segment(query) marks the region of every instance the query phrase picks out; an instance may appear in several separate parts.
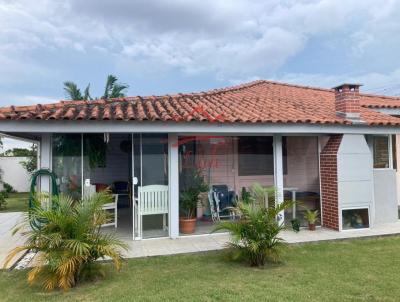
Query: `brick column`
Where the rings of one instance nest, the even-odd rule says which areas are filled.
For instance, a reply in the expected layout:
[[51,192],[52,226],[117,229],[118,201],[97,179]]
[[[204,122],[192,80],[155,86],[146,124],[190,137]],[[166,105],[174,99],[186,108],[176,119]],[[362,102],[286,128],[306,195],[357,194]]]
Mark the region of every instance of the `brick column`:
[[337,154],[343,135],[332,135],[320,154],[320,177],[321,187],[322,209],[322,216],[323,226],[336,230],[339,230],[339,216],[338,193],[338,186],[337,177],[338,173],[337,166]]

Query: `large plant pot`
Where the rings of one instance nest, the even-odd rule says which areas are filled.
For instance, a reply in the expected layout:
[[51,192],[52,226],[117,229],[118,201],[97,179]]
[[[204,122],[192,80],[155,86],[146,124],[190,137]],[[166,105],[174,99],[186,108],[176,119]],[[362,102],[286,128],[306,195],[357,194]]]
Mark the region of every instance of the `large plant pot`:
[[310,231],[315,231],[316,227],[316,225],[314,224],[309,223],[308,226]]
[[180,218],[179,221],[180,232],[186,234],[190,234],[194,233],[196,227],[196,223],[197,219],[195,218],[188,219],[186,218]]

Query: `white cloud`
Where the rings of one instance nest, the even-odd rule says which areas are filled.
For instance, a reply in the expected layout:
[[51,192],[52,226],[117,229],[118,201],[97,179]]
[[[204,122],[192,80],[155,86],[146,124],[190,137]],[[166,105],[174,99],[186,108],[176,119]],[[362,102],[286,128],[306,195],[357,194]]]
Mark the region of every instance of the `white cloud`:
[[19,105],[34,104],[39,104],[52,103],[56,102],[61,99],[62,99],[62,95],[56,96],[37,95],[21,94],[8,94],[0,93],[0,99],[3,100],[2,105],[3,106]]
[[381,73],[375,72],[359,74],[341,74],[337,75],[331,74],[295,73],[287,73],[273,78],[278,81],[296,84],[301,84],[316,87],[332,88],[343,83],[358,83],[363,84],[360,91],[367,93],[371,93],[393,95],[400,95],[400,68],[388,73]]
[[[400,1],[390,0],[349,0],[345,2],[334,0],[204,0],[200,1],[178,0],[135,0],[85,0],[22,0],[12,1],[0,0],[0,76],[3,90],[7,83],[18,84],[25,87],[40,77],[43,82],[68,69],[71,75],[81,73],[82,63],[98,55],[103,61],[92,63],[93,72],[106,74],[118,70],[130,69],[134,74],[166,74],[176,72],[187,77],[204,76],[211,80],[236,83],[244,79],[263,77],[282,73],[290,62],[303,52],[307,52],[310,44],[317,49],[327,45],[329,40],[332,49],[340,47],[337,52],[358,62],[350,66],[332,66],[345,71],[328,70],[318,73],[311,70],[284,74],[289,80],[298,76],[306,82],[315,82],[318,87],[341,79],[334,74],[369,74],[368,82],[379,82],[377,75],[383,75],[382,80],[397,79],[396,72],[382,69],[372,70],[372,59],[384,56],[386,61],[393,60],[392,69],[400,68],[395,56],[400,50],[400,40],[396,39],[400,32]],[[28,95],[37,93],[19,92],[22,100]],[[82,58],[80,65],[74,62],[74,56]],[[328,58],[316,58],[323,65]],[[350,73],[346,68],[358,69]],[[2,91],[10,95],[16,91]]]

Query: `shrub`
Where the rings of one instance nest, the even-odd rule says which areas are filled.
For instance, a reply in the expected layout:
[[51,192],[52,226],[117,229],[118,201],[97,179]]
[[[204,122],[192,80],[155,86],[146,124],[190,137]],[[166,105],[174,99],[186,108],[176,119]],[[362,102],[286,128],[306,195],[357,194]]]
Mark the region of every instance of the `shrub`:
[[[104,193],[99,193],[78,202],[67,196],[61,195],[52,201],[55,206],[45,209],[36,205],[41,204],[37,199],[33,208],[23,223],[16,228],[13,233],[22,232],[28,229],[25,233],[27,239],[24,245],[17,247],[11,251],[6,260],[5,266],[21,251],[32,249],[38,251],[38,266],[28,272],[28,283],[41,283],[44,289],[49,290],[56,288],[68,289],[75,286],[79,281],[89,278],[93,278],[100,275],[104,275],[103,266],[95,260],[107,257],[112,259],[115,267],[119,270],[121,265],[121,249],[127,249],[126,245],[113,234],[105,234],[100,231],[101,225],[107,222],[109,218],[108,214],[102,209],[102,205],[111,201],[111,195]],[[40,222],[40,227],[29,228],[29,224],[33,221]]]
[[7,193],[16,193],[17,191],[9,184],[5,182],[3,184],[4,188],[3,191],[5,191]]
[[[231,234],[231,241],[228,245],[230,254],[233,259],[242,260],[246,261],[252,266],[263,266],[268,261],[275,262],[280,261],[281,249],[284,245],[283,239],[277,236],[285,228],[277,219],[279,213],[292,205],[292,201],[285,201],[279,204],[272,206],[265,206],[260,188],[260,185],[257,185],[250,190],[253,203],[247,204],[239,201],[236,211],[238,212],[240,219],[231,221],[227,221],[221,222],[216,226],[215,231],[220,230],[228,230]],[[269,193],[272,190],[268,189]]]
[[5,208],[7,206],[7,202],[6,199],[8,196],[8,194],[6,192],[2,191],[0,193],[0,210]]

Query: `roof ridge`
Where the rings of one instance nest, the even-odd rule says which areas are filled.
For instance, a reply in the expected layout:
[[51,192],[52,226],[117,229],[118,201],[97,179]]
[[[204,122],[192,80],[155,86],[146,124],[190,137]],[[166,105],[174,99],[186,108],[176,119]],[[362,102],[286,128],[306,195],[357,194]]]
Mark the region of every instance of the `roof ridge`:
[[329,88],[325,88],[312,86],[296,84],[281,82],[270,80],[261,80],[262,82],[271,84],[284,86],[300,88],[305,89],[317,90],[320,91],[333,92],[333,89]]
[[380,98],[396,100],[400,100],[400,96],[390,96],[377,94],[361,93],[360,92],[360,96],[375,98]]

